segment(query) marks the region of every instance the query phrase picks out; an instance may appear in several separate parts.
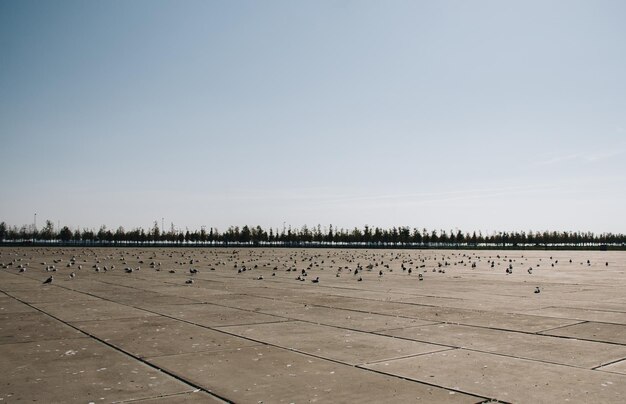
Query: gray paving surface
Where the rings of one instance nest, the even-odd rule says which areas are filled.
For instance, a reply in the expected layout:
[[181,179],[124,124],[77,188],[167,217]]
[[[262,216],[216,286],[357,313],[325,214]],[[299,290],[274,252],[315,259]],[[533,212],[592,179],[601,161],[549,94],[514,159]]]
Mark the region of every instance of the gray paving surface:
[[[132,248],[0,248],[0,402],[88,403],[93,402],[192,403],[211,402],[275,403],[330,402],[486,402],[597,402],[620,403],[626,401],[626,252],[349,250]],[[54,281],[48,285],[41,283],[52,274]],[[504,272],[512,264],[513,274]]]

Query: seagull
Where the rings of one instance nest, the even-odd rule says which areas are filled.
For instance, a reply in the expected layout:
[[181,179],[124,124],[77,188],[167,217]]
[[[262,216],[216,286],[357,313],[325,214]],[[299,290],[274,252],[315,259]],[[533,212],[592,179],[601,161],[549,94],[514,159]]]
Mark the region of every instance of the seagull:
[[319,283],[319,277],[316,277],[317,278],[310,281],[313,283]]
[[264,279],[262,275],[258,277],[257,280],[263,280]]
[[69,275],[70,279],[73,279],[75,277],[75,273],[73,272]]
[[50,276],[50,277],[46,279],[43,283],[44,284],[51,284],[53,281],[53,276]]
[[532,274],[532,267],[529,267],[531,268],[527,268],[529,269],[527,270],[529,274]]
[[418,280],[421,281],[423,280],[423,275],[422,274],[418,274]]
[[194,280],[192,279],[188,279],[186,282],[186,284],[193,284],[194,282]]
[[539,292],[540,294],[540,290],[541,291],[539,287],[537,286],[535,289],[534,293],[538,294]]

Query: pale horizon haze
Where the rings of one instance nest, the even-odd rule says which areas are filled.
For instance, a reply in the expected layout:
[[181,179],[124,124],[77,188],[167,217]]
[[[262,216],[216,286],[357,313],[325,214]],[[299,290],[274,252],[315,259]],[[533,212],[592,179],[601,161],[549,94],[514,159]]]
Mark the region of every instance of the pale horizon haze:
[[151,227],[154,222],[192,229],[249,225],[278,228],[283,226],[386,227],[398,226],[465,231],[563,230],[626,233],[626,2],[620,1],[130,1],[1,1],[0,15],[0,220],[16,226],[32,224],[36,212],[39,229],[46,219],[71,228]]

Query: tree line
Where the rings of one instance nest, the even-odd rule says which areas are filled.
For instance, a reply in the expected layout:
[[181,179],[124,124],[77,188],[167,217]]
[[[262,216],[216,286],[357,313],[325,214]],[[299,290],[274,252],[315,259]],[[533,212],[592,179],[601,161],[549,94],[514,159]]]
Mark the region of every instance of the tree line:
[[303,226],[299,228],[286,227],[265,229],[260,226],[232,226],[221,232],[216,228],[180,231],[172,227],[169,231],[163,231],[156,221],[150,229],[136,228],[127,231],[121,226],[114,230],[109,229],[103,225],[96,231],[92,229],[71,229],[66,226],[57,229],[49,219],[42,228],[38,229],[33,225],[9,226],[4,222],[0,222],[0,241],[4,243],[57,243],[83,245],[138,245],[161,244],[190,245],[310,246],[373,246],[442,247],[488,247],[565,246],[580,247],[603,246],[626,246],[626,235],[609,233],[595,234],[591,232],[567,231],[504,231],[487,234],[480,232],[464,232],[460,230],[433,230],[413,228],[406,226],[386,228],[365,226],[361,228],[356,227],[351,229],[337,228],[332,225],[323,228],[319,225],[313,227]]

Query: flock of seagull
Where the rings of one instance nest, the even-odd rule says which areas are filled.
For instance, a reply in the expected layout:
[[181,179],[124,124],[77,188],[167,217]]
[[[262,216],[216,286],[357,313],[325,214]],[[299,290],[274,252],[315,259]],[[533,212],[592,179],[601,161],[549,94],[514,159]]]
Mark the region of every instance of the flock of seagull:
[[[83,269],[83,265],[96,273],[104,273],[117,270],[113,262],[119,262],[125,273],[130,274],[141,270],[141,265],[149,261],[147,265],[150,270],[159,272],[164,270],[163,259],[172,267],[166,271],[172,275],[182,270],[184,274],[184,284],[194,285],[194,276],[200,273],[199,266],[214,272],[218,268],[222,274],[239,276],[253,270],[263,273],[252,278],[261,281],[270,273],[273,278],[280,272],[297,273],[296,281],[304,282],[309,278],[311,283],[318,284],[322,281],[317,271],[330,270],[336,278],[349,275],[358,282],[376,275],[380,279],[395,272],[411,276],[416,271],[418,282],[424,281],[428,273],[446,274],[446,270],[467,266],[472,270],[479,268],[498,272],[498,267],[505,266],[504,275],[513,275],[513,270],[530,264],[524,255],[515,257],[501,254],[491,254],[487,251],[433,250],[357,250],[339,249],[335,250],[299,249],[284,250],[279,254],[277,249],[253,249],[231,250],[222,248],[200,249],[145,249],[119,248],[97,249],[33,248],[29,249],[0,250],[0,268],[8,270],[16,269],[19,274],[31,270],[51,273],[42,284],[52,284],[55,280],[55,275],[63,266],[69,272],[66,279],[74,279]],[[54,256],[52,263],[42,262],[38,265],[31,265],[29,261],[42,256]],[[540,261],[527,267],[526,271],[529,276],[544,263]],[[551,256],[546,266],[553,268],[562,264]],[[541,293],[541,286],[536,286],[533,293]],[[591,259],[579,263],[591,266]],[[316,277],[309,277],[309,273],[316,271]],[[568,264],[574,264],[570,258]]]

